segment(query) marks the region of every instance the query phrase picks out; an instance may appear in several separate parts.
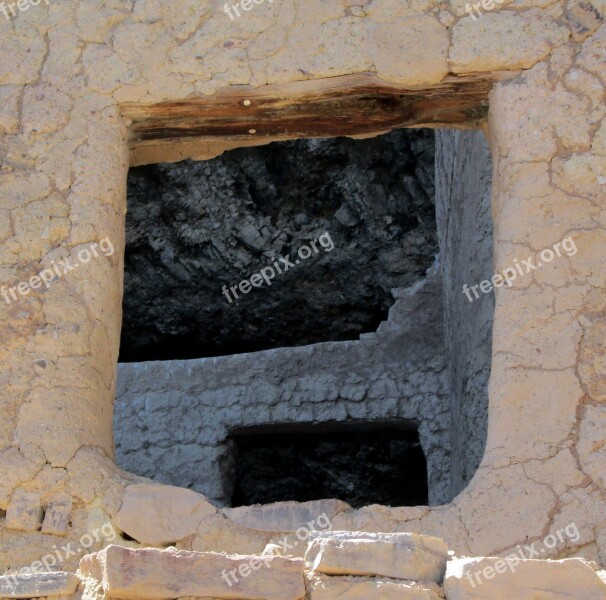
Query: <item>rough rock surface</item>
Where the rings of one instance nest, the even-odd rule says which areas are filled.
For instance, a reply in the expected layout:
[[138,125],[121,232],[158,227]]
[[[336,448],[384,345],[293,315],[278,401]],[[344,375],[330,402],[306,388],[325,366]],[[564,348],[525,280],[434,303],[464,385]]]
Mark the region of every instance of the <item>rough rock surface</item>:
[[[437,250],[434,203],[434,133],[429,130],[402,130],[367,140],[338,139],[293,141],[231,151],[210,161],[154,165],[130,170],[126,237],[124,316],[120,360],[131,361],[205,357],[327,341],[354,339],[362,332],[374,331],[393,302],[390,289],[405,287],[422,277],[432,263]],[[230,304],[221,291],[222,285],[233,286],[273,263],[274,258],[287,255],[294,263],[299,248],[316,240],[327,231],[335,246],[329,253],[318,245],[320,252],[273,280],[271,287],[264,285]]]
[[508,563],[506,559],[494,558],[471,558],[455,560],[448,563],[444,586],[448,600],[531,600],[542,598],[553,600],[603,600],[606,596],[606,581],[583,559],[569,559],[558,561],[532,560],[519,560],[515,554],[516,558]]
[[[184,596],[202,598],[253,600],[301,600],[305,597],[304,564],[302,560],[280,557],[244,556],[180,551],[173,549],[161,550],[148,548],[135,550],[112,545],[98,553],[85,556],[80,563],[80,573],[85,579],[89,590],[101,586],[105,595],[118,600],[168,600]],[[229,573],[235,569],[238,573],[229,577]]]
[[126,488],[122,505],[113,522],[125,533],[142,544],[163,545],[175,542],[195,533],[202,520],[216,513],[216,508],[208,502],[204,496],[187,489],[150,483],[131,485]]
[[442,539],[410,533],[371,533],[330,531],[312,533],[304,561],[310,564],[311,571],[328,575],[347,575],[380,576],[406,580],[442,583],[448,558],[448,546]]

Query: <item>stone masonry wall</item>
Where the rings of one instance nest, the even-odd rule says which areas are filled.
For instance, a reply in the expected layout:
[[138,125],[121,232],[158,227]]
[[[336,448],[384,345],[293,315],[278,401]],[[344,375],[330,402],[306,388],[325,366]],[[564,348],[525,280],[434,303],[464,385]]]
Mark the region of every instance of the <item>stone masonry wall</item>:
[[346,420],[375,421],[408,420],[419,423],[420,440],[427,459],[431,504],[448,503],[451,484],[449,451],[450,429],[442,324],[442,302],[439,278],[434,275],[400,292],[388,318],[374,334],[363,334],[361,341],[324,343],[295,348],[282,348],[249,354],[195,360],[120,364],[115,411],[115,430],[118,464],[138,474],[203,492],[220,505],[226,504],[231,496],[233,466],[228,437],[229,432],[240,427],[268,424],[342,422]]
[[[58,260],[76,256],[83,246],[109,236],[117,251],[57,277],[49,288],[32,288],[12,303],[0,302],[0,415],[0,512],[0,569],[27,566],[57,546],[75,542],[101,522],[116,522],[129,492],[143,480],[115,466],[112,421],[120,331],[127,172],[130,164],[215,156],[223,148],[265,142],[282,136],[264,134],[258,127],[237,128],[247,110],[274,93],[274,119],[283,123],[290,106],[303,104],[301,89],[323,93],[333,84],[345,89],[370,81],[368,96],[382,83],[418,99],[405,106],[424,115],[408,124],[446,126],[457,106],[478,88],[487,105],[454,116],[486,124],[494,164],[492,191],[495,272],[501,272],[572,235],[577,252],[550,262],[496,291],[487,443],[482,463],[467,488],[448,506],[395,508],[373,506],[339,513],[334,519],[339,530],[371,532],[416,531],[445,538],[453,552],[470,556],[506,555],[574,523],[581,535],[546,549],[542,559],[579,555],[606,566],[606,382],[603,359],[606,324],[606,215],[603,207],[606,164],[605,86],[606,10],[603,0],[522,0],[495,6],[474,20],[460,0],[372,1],[362,6],[349,0],[313,0],[265,3],[232,22],[218,3],[180,0],[168,3],[151,0],[66,0],[41,2],[0,21],[0,113],[0,287],[14,288]],[[150,494],[151,502],[137,506],[137,516],[158,529],[163,518],[172,527],[165,542],[185,544],[193,529],[180,526],[192,516],[180,502],[160,502],[170,491],[158,484]],[[198,135],[186,139],[154,138],[150,113],[158,107],[188,109]],[[198,99],[219,103],[237,89],[251,104],[223,101],[224,113],[233,128],[228,140],[205,127]],[[245,546],[246,531],[238,536],[199,536],[213,550]],[[334,102],[335,114],[315,123],[303,122],[289,136],[304,136],[309,128],[350,122]],[[374,133],[389,127],[371,111],[355,126]],[[139,115],[152,139],[135,141],[129,113]],[[62,502],[65,529],[40,522]],[[233,532],[234,515],[213,513],[214,522]],[[293,526],[279,515],[273,527],[283,530]],[[79,557],[69,556],[61,567],[75,569]],[[385,112],[390,101],[376,104]]]

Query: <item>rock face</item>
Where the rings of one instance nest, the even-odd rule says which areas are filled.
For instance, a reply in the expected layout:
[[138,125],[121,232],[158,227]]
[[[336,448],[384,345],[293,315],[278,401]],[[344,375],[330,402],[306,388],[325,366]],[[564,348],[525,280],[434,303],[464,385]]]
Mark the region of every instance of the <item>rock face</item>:
[[80,563],[80,571],[90,587],[101,586],[106,596],[120,600],[170,600],[181,597],[248,600],[301,600],[305,597],[304,564],[301,559],[255,556],[231,556],[222,554],[179,551],[174,549],[162,550],[148,548],[135,550],[114,546],[109,546],[101,552],[85,556]]
[[136,484],[127,487],[122,505],[115,518],[115,524],[132,538],[143,544],[162,545],[176,542],[194,533],[203,519],[216,513],[216,508],[201,495],[190,490],[157,484]]
[[569,559],[557,561],[533,560],[521,560],[515,555],[507,559],[493,558],[469,558],[452,561],[448,563],[444,586],[447,600],[535,600],[542,598],[553,600],[604,600],[606,596],[606,581],[599,576],[588,563],[581,559]]
[[448,554],[448,545],[441,539],[410,533],[371,533],[330,531],[312,534],[305,558],[312,571],[329,575],[347,575],[380,576],[406,580],[441,583],[444,576]]
[[[401,130],[369,140],[336,139],[295,141],[232,151],[214,160],[142,167],[130,170],[126,238],[124,316],[121,346],[121,361],[134,361],[201,357],[356,338],[362,332],[374,331],[393,302],[390,289],[404,287],[421,278],[437,252],[434,205],[434,134],[429,130]],[[289,256],[294,263],[299,248],[316,240],[327,231],[335,247],[329,252],[321,251],[272,281],[271,287],[264,285],[230,304],[220,288],[234,285],[273,263],[273,257]]]

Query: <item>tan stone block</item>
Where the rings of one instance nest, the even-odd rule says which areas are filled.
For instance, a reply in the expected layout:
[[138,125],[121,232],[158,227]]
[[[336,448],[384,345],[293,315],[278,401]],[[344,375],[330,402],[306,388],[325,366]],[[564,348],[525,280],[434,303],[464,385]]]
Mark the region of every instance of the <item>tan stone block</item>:
[[264,505],[245,506],[231,509],[223,509],[223,513],[228,519],[241,526],[265,532],[284,532],[295,531],[300,528],[306,528],[311,529],[314,525],[319,529],[328,529],[334,517],[338,514],[352,509],[348,504],[339,500],[319,500],[306,502],[281,502]]
[[[545,107],[548,102],[548,94],[553,93],[538,86],[524,85],[517,81],[497,83],[493,91],[489,115],[490,127],[495,146],[492,152],[501,157],[499,161],[506,163],[500,168],[508,174],[511,164],[526,162],[550,162],[557,149],[557,142],[553,126],[545,117]],[[499,209],[507,200],[507,196],[504,192],[502,199],[498,194],[492,199]],[[506,175],[508,181],[510,176]]]
[[65,500],[51,502],[46,508],[44,519],[42,526],[42,533],[63,536],[68,533],[69,519],[72,506],[71,500],[67,499]]
[[[574,314],[565,312],[554,314],[551,305],[551,294],[547,291],[539,292],[534,285],[530,289],[519,292],[511,292],[506,289],[503,294],[515,293],[516,301],[504,304],[498,311],[503,320],[494,327],[498,334],[495,338],[494,345],[495,352],[502,353],[494,360],[501,369],[509,369],[506,373],[508,389],[513,388],[511,394],[526,394],[535,401],[536,390],[522,383],[530,381],[526,375],[516,378],[512,377],[512,369],[571,369],[576,365],[578,345],[584,332]],[[560,258],[560,264],[567,268],[566,259]],[[498,384],[499,393],[504,392],[502,384]],[[510,404],[510,409],[514,409],[517,403]],[[515,380],[519,380],[520,384],[516,385]],[[553,264],[560,268],[558,262]]]
[[[290,82],[301,80],[301,64],[305,62],[307,74],[305,79],[337,76],[352,73],[372,70],[372,60],[367,51],[368,43],[368,33],[365,21],[355,17],[338,18],[323,24],[317,22],[318,18],[331,8],[327,3],[315,13],[313,19],[295,20],[288,37],[288,44],[283,44],[269,59],[263,51],[263,58],[253,65],[253,71],[240,76],[248,80],[256,76],[255,85]],[[256,74],[259,70],[266,74],[266,78],[261,82]],[[306,5],[305,10],[308,15],[313,14],[310,6]],[[315,38],[315,44],[309,44],[310,35]],[[217,57],[220,63],[225,59]]]
[[443,597],[438,586],[429,584],[421,585],[410,582],[403,582],[399,580],[356,577],[334,577],[323,576],[311,579],[310,587],[310,600],[439,600]]
[[[41,387],[35,388],[27,395],[28,402],[22,407],[16,431],[22,441],[21,446],[27,448],[29,452],[43,452],[48,462],[55,466],[65,466],[74,456],[82,445],[81,440],[85,440],[92,446],[97,446],[111,453],[111,413],[103,414],[101,408],[105,403],[97,390],[87,386],[81,381],[81,387],[71,388],[54,387],[47,389]],[[64,348],[78,348],[84,346],[85,336],[84,332],[69,331],[69,327],[65,331],[60,326],[56,328],[57,339],[65,343]],[[53,328],[49,326],[47,343],[51,345]],[[64,350],[67,355],[69,350]]]
[[470,17],[461,19],[453,28],[453,38],[450,59],[453,73],[499,70],[511,70],[531,67],[549,54],[550,50],[564,43],[570,35],[570,31],[537,9],[518,14],[506,11],[486,13],[474,20]]
[[52,187],[49,179],[46,174],[26,171],[16,171],[9,173],[4,173],[0,172],[0,186],[2,186],[2,208],[9,210],[20,207],[27,203],[45,198],[51,193]]
[[38,493],[27,492],[23,490],[17,489],[13,494],[7,509],[5,524],[7,528],[26,531],[35,531],[40,529],[42,523],[43,513],[40,496]]
[[[168,600],[185,596],[204,598],[251,600],[301,600],[305,597],[304,564],[302,560],[279,557],[240,556],[182,551],[172,549],[162,550],[149,548],[141,549],[129,549],[111,545],[98,553],[85,556],[80,563],[80,571],[84,577],[96,580],[94,585],[102,585],[105,595],[120,600]],[[229,575],[235,569],[238,575]]]
[[410,533],[371,533],[335,531],[312,534],[304,560],[310,564],[310,570],[328,575],[354,575],[379,576],[416,581],[429,581],[438,583],[442,581],[448,553],[448,546],[442,539]]
[[448,73],[447,55],[449,43],[448,30],[434,16],[425,15],[396,18],[388,22],[368,23],[367,50],[373,62],[378,75],[385,80],[413,86],[440,82]]
[[123,503],[114,520],[117,527],[142,544],[160,545],[173,543],[195,533],[203,519],[216,513],[216,508],[202,495],[187,489],[152,483],[129,485],[125,491]]
[[4,576],[0,577],[0,596],[3,598],[17,598],[21,599],[62,596],[69,596],[75,593],[79,584],[79,580],[77,576],[71,573],[63,572],[50,572],[48,573],[33,573],[14,576]]
[[448,565],[444,586],[448,600],[523,600],[535,600],[542,598],[553,600],[566,600],[570,598],[577,600],[603,600],[606,596],[606,584],[591,567],[588,563],[580,559],[571,559],[558,561],[536,560],[520,560],[515,566],[512,558],[509,564],[503,559],[495,558],[468,558],[451,561]]
[[265,533],[240,526],[221,514],[216,514],[204,519],[192,541],[191,550],[202,552],[225,552],[229,554],[261,554],[271,537],[271,533]]

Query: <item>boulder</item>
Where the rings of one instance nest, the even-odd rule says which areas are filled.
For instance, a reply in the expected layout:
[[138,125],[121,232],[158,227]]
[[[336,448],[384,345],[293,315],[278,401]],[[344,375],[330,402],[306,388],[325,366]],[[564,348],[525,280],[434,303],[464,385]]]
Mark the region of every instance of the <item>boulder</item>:
[[448,555],[448,546],[442,539],[411,533],[371,533],[338,531],[312,534],[305,557],[306,562],[311,563],[312,571],[329,575],[346,575],[379,576],[405,580],[441,583],[445,572]]
[[452,561],[448,563],[444,586],[447,600],[534,600],[541,598],[552,600],[606,600],[606,583],[584,559],[547,560],[521,559],[512,554],[509,559],[495,558],[467,558]]
[[203,519],[217,512],[215,507],[202,495],[187,489],[152,483],[130,485],[126,489],[122,504],[114,520],[115,525],[121,530],[140,543],[158,546],[174,543],[195,533]]
[[342,577],[320,576],[312,580],[310,584],[310,600],[442,600],[442,595],[439,587],[433,584],[422,585],[411,582],[404,582],[392,579],[388,579],[353,577]]
[[83,557],[80,563],[80,573],[87,581],[88,591],[102,586],[105,596],[118,600],[166,600],[185,597],[236,600],[301,600],[305,597],[304,560],[279,557],[230,555],[207,552],[203,553],[177,550],[173,548],[165,549],[148,548],[132,549],[112,545],[99,552]]

